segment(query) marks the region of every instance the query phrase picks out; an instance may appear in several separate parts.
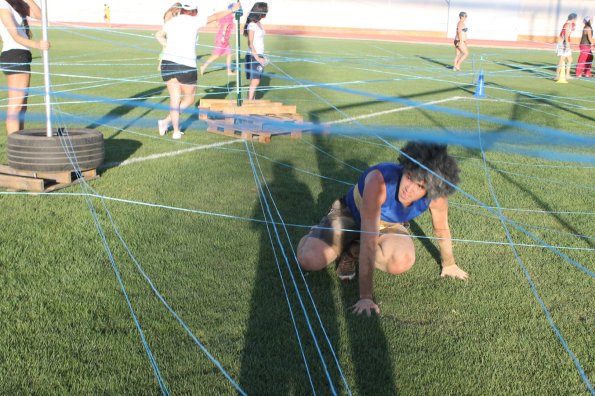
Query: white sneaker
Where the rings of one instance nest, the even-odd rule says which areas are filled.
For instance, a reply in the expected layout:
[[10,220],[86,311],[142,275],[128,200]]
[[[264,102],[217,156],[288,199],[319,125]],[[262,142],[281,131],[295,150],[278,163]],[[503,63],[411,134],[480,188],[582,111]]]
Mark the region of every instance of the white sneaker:
[[158,120],[158,128],[159,134],[160,136],[164,136],[166,133],[169,126],[168,125],[165,120]]
[[177,140],[180,139],[181,139],[182,135],[183,134],[179,131],[174,131],[172,137],[172,138]]

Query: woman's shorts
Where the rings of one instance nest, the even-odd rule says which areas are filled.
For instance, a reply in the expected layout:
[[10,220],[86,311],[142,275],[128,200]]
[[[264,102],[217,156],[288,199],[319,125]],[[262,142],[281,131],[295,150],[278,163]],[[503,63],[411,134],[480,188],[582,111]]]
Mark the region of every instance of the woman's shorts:
[[572,51],[570,47],[571,46],[565,46],[561,43],[558,43],[556,47],[556,52],[557,56],[562,57],[568,57],[572,56]]
[[213,51],[213,55],[219,56],[232,54],[231,47],[228,41],[226,42],[221,43],[220,39],[216,41],[217,43]]
[[162,60],[161,65],[161,71],[162,79],[166,82],[174,78],[176,78],[180,83],[188,85],[195,85],[197,82],[197,71],[196,67],[191,67],[166,60]]
[[[360,226],[358,225],[344,199],[342,198],[334,201],[327,215],[323,217],[318,225],[312,228],[308,236],[318,239],[324,242],[333,249],[338,256],[355,240],[360,239]],[[381,221],[379,232],[384,234],[393,233],[405,235],[409,235],[407,226],[401,223],[390,223]]]
[[32,60],[32,56],[30,51],[21,49],[14,49],[5,51],[0,54],[0,67],[5,75],[28,73],[32,70],[30,66]]
[[[250,80],[255,79],[261,79],[264,68],[251,54],[246,54],[245,58],[246,78]],[[263,57],[263,54],[258,56]]]

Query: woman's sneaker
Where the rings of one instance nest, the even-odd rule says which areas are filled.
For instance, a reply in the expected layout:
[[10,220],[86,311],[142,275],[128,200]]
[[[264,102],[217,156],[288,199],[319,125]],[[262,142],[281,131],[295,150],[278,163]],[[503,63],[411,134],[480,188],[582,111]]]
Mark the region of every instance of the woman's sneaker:
[[160,136],[164,136],[166,133],[169,126],[165,120],[158,120],[158,128],[159,134]]
[[178,140],[176,139],[181,139],[182,135],[183,134],[179,131],[174,131],[172,135],[172,138]]
[[337,274],[340,279],[345,282],[349,281],[355,277],[358,264],[359,260],[359,254],[360,246],[359,241],[353,241],[348,247],[340,256],[338,260],[337,259],[338,265],[336,271]]

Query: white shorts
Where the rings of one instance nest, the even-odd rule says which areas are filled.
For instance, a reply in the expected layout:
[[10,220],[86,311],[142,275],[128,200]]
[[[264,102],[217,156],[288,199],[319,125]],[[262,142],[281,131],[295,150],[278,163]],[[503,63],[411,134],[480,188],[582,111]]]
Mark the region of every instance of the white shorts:
[[556,47],[556,50],[557,56],[562,57],[568,57],[572,56],[572,50],[571,50],[570,46],[566,46],[566,49],[562,43],[558,43]]

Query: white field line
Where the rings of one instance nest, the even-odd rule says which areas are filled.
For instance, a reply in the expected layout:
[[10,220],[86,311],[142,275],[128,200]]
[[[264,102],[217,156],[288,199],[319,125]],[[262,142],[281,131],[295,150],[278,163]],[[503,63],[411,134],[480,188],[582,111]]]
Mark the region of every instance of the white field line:
[[363,119],[370,118],[382,115],[393,113],[420,108],[426,106],[464,99],[467,98],[459,96],[454,96],[454,97],[433,101],[414,106],[399,107],[399,108],[388,110],[375,113],[367,114],[349,118],[325,123],[327,125],[338,124],[350,122]]
[[230,141],[198,146],[186,149],[178,150],[164,153],[156,154],[151,155],[144,157],[135,158],[119,162],[114,162],[104,163],[99,169],[111,168],[119,166],[123,166],[146,161],[159,159],[163,158],[176,156],[196,151],[217,147],[223,146],[239,142],[243,140],[232,140]]

